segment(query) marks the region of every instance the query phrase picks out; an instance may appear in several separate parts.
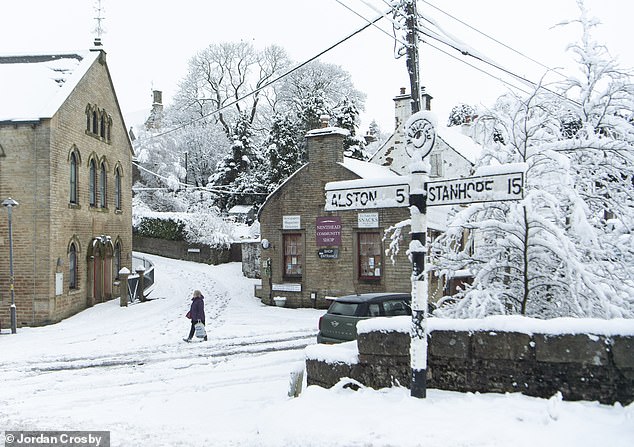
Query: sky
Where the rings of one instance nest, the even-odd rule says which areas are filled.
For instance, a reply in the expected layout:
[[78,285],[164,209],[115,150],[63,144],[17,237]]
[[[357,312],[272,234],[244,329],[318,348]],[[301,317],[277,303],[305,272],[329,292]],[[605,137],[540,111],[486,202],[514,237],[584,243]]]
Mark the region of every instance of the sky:
[[[350,10],[372,20],[387,9],[385,0],[243,0],[221,1],[186,0],[158,2],[151,0],[101,0],[104,33],[102,38],[114,84],[128,126],[144,123],[151,106],[153,89],[162,90],[164,103],[168,105],[187,69],[187,61],[199,51],[213,43],[249,40],[258,49],[273,44],[283,46],[295,62],[302,63],[368,23]],[[530,2],[510,2],[506,0],[480,0],[418,1],[418,10],[426,17],[439,23],[442,28],[498,63],[527,78],[538,81],[547,70],[485,38],[432,7],[430,3],[484,33],[551,68],[569,66],[570,54],[565,52],[566,45],[578,39],[580,26],[552,28],[555,24],[578,17],[578,9],[575,0],[534,0]],[[0,54],[32,53],[74,51],[91,47],[95,34],[98,0],[22,0],[4,5],[0,20]],[[361,116],[362,133],[374,119],[383,131],[392,131],[394,124],[394,105],[392,100],[402,87],[410,88],[404,58],[395,59],[391,23],[384,19],[378,24],[384,31],[371,27],[321,57],[321,61],[339,65],[351,74],[354,85],[367,95],[366,109]],[[489,106],[508,86],[423,43],[420,48],[420,69],[422,84],[433,98],[432,107],[442,123],[446,122],[450,109],[458,103]],[[627,48],[627,39],[622,38],[634,11],[634,3],[623,0],[586,0],[586,6],[602,23],[595,35],[625,67],[634,67],[634,55]],[[431,41],[436,46],[460,59],[465,59],[455,51]],[[486,68],[498,78],[502,73]]]
[[[331,389],[304,385],[298,398],[289,397],[291,376],[303,369],[307,352],[316,350],[323,359],[338,358],[344,346],[317,346],[315,341],[320,309],[290,309],[263,305],[252,294],[257,280],[242,277],[240,262],[214,266],[145,255],[156,265],[156,285],[149,302],[120,307],[119,298],[97,305],[59,323],[37,328],[19,328],[14,335],[5,327],[0,334],[0,441],[9,430],[85,430],[110,432],[110,446],[313,447],[509,447],[597,447],[630,447],[634,438],[634,405],[607,405],[585,401],[564,401],[556,394],[549,398],[534,398],[515,393],[461,393],[428,388],[425,400],[411,397],[408,388],[400,387],[378,390],[362,388],[356,392],[339,384]],[[184,343],[190,324],[185,317],[194,288],[205,294],[207,342]],[[575,320],[577,330],[586,323],[603,333],[617,327],[610,320]],[[511,317],[513,323],[491,329],[532,329],[529,318]],[[634,334],[632,322],[624,322],[621,334]],[[552,333],[563,333],[571,328],[564,322],[559,330],[550,325]],[[367,322],[380,329],[386,319]],[[451,329],[450,322],[442,329]]]

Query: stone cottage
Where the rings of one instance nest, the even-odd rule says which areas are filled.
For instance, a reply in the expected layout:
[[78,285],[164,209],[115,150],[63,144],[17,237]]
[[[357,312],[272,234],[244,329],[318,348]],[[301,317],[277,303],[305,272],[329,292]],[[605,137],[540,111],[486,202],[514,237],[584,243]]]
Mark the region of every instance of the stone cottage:
[[[390,242],[384,240],[384,230],[410,217],[407,202],[407,180],[390,170],[375,164],[347,158],[343,154],[343,140],[347,131],[330,126],[310,131],[306,136],[307,144],[308,162],[267,198],[259,213],[262,247],[261,257],[262,269],[262,286],[256,290],[256,295],[270,305],[276,297],[284,298],[287,307],[326,307],[331,303],[327,298],[347,294],[384,291],[407,292],[411,290],[411,265],[405,253],[405,246],[393,259],[384,252]],[[374,179],[382,186],[388,184],[391,191],[402,200],[397,206],[386,206],[368,203],[367,193],[359,192],[357,206],[337,206],[331,206],[332,201],[326,199],[326,187],[329,182],[364,180],[373,192]]]
[[[0,57],[0,199],[12,198],[20,204],[12,209],[14,289],[18,326],[47,324],[58,321],[97,303],[107,300],[117,293],[112,286],[121,267],[131,268],[132,235],[131,184],[132,148],[108,68],[105,51],[98,48],[84,52],[73,53]],[[0,324],[5,328],[9,325],[10,305],[9,251],[7,213],[3,208],[0,215]]]

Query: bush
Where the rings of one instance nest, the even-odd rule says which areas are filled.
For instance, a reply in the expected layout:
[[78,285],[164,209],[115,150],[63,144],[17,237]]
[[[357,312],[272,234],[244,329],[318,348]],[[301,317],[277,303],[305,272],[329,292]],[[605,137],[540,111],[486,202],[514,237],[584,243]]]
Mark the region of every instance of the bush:
[[138,223],[133,228],[134,233],[141,236],[168,240],[179,241],[185,240],[185,226],[184,222],[171,219],[164,219],[156,217],[142,217]]

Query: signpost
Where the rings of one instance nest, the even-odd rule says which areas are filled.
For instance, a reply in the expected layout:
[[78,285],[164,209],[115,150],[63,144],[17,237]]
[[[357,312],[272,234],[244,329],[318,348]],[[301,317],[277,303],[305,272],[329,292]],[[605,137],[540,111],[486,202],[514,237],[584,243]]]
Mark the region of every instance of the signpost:
[[402,179],[398,177],[383,179],[374,185],[368,185],[368,181],[364,179],[347,181],[331,182],[326,185],[326,200],[325,211],[352,210],[359,210],[408,206],[407,199],[409,192],[408,184],[404,184]]
[[523,195],[524,173],[519,171],[512,173],[504,173],[482,176],[426,182],[427,198],[427,206],[465,204],[482,202],[516,200],[521,199]]

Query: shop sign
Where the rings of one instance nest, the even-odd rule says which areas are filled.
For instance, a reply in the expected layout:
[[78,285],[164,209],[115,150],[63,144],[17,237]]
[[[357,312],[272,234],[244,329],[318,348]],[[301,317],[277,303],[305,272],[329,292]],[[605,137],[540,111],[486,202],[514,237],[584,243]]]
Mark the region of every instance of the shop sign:
[[299,283],[284,283],[280,284],[272,284],[272,290],[275,291],[296,292],[301,292],[301,284]]
[[337,216],[327,217],[317,217],[316,224],[316,246],[337,246],[341,245],[341,219]]
[[301,228],[301,216],[299,215],[284,215],[283,218],[283,222],[282,229],[285,230],[296,230]]
[[318,255],[320,259],[338,259],[339,255],[339,249],[337,248],[322,248],[318,250]]
[[379,228],[379,217],[378,213],[358,213],[358,228]]

